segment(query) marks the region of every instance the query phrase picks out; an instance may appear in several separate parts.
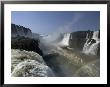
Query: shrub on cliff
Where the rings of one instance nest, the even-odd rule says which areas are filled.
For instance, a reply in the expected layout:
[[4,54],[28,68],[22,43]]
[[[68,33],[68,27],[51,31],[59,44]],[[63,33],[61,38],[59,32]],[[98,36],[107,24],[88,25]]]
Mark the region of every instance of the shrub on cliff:
[[43,52],[42,51],[39,47],[39,40],[32,39],[28,38],[21,36],[23,37],[20,36],[16,36],[18,37],[12,37],[11,40],[11,48],[14,49],[23,49],[28,51],[32,51],[36,52],[42,56],[43,56]]

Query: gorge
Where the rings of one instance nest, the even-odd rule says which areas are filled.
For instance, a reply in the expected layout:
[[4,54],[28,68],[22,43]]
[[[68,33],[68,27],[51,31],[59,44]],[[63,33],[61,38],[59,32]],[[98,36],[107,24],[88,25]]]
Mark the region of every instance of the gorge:
[[45,40],[45,36],[43,37],[36,33],[34,33],[28,28],[23,27],[23,26],[12,24],[11,27],[11,44],[12,52],[11,50],[12,68],[12,76],[19,77],[42,77],[40,76],[47,77],[96,77],[100,76],[100,31],[89,31],[91,30],[85,31],[79,31],[67,33],[60,33],[60,35],[53,41],[49,42],[47,37]]

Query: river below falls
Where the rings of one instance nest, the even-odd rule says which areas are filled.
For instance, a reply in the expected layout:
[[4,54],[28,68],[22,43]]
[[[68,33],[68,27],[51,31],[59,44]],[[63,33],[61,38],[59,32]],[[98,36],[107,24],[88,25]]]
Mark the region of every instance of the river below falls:
[[47,64],[53,71],[55,75],[55,77],[96,77],[100,76],[100,61],[99,57],[95,56],[90,56],[90,55],[88,56],[82,53],[74,51],[73,49],[64,48],[60,48],[60,47],[56,49],[51,49],[50,53],[49,51],[48,54],[44,56],[44,59]]

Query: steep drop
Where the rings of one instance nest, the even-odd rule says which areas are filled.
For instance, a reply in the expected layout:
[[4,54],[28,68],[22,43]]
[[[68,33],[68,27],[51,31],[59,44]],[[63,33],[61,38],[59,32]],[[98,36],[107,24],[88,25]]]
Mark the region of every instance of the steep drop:
[[83,53],[87,54],[88,56],[88,54],[95,55],[99,55],[99,52],[100,40],[98,36],[99,36],[99,31],[95,31],[93,34],[92,38],[89,38],[89,37],[88,33],[86,38],[87,38],[85,45],[84,43],[83,52]]

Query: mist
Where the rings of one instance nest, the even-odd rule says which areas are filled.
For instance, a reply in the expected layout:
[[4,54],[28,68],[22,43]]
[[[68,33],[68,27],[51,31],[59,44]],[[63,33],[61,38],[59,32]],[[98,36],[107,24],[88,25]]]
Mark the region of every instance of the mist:
[[61,26],[57,29],[56,30],[56,31],[51,33],[51,34],[48,35],[43,37],[43,38],[45,41],[46,42],[49,44],[52,44],[56,46],[57,43],[57,46],[59,42],[57,42],[57,40],[60,36],[62,34],[74,32],[74,25],[79,21],[80,21],[83,16],[83,12],[82,14],[80,14],[76,12],[77,13],[74,13],[72,18],[71,21],[67,22],[62,26]]

